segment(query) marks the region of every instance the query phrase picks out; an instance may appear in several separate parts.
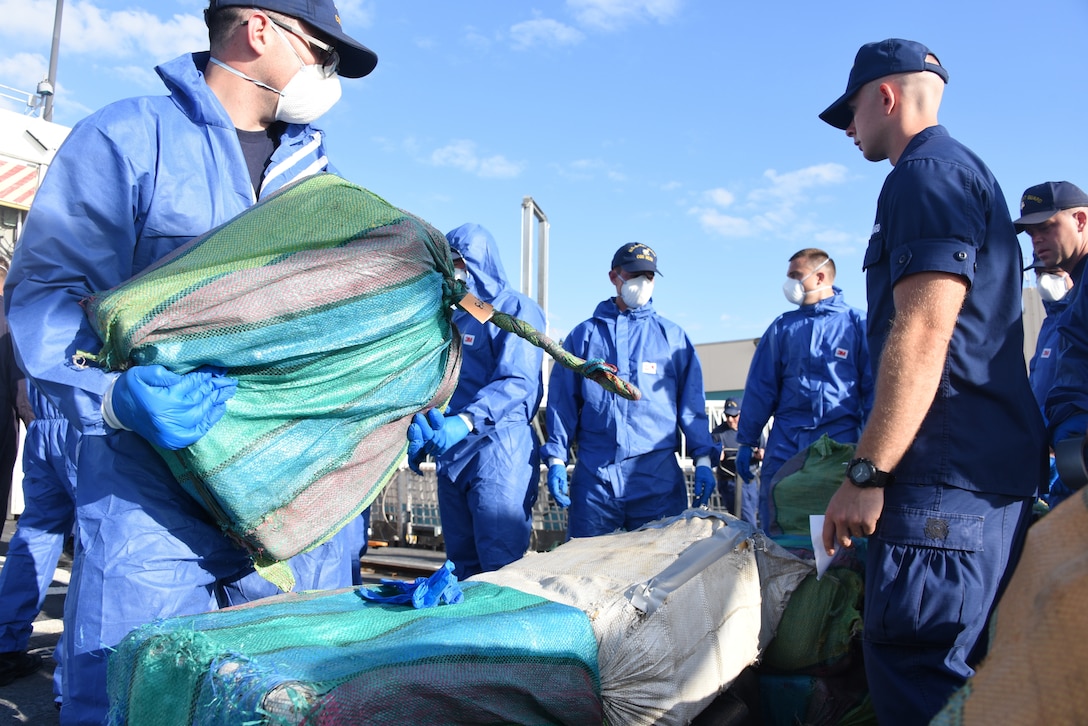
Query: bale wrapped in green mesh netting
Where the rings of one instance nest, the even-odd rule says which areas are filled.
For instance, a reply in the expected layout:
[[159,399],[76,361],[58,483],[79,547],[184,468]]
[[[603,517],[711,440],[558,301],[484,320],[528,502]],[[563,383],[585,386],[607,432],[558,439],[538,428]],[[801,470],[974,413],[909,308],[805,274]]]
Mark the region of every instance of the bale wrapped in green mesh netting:
[[832,496],[842,483],[846,473],[846,465],[853,457],[856,444],[836,442],[825,434],[807,448],[792,457],[779,469],[770,485],[771,520],[765,530],[773,536],[783,534],[809,535],[809,515],[824,513]]
[[331,174],[320,174],[291,185],[177,251],[124,284],[90,299],[87,313],[105,345],[96,358],[110,370],[158,363],[179,374],[207,365],[223,367],[239,386],[222,419],[198,443],[178,451],[159,450],[181,485],[213,515],[228,534],[246,546],[259,562],[283,560],[323,542],[370,504],[394,473],[406,449],[405,431],[414,412],[445,403],[455,385],[461,353],[451,325],[453,268],[446,239],[438,230],[371,193]]
[[581,610],[507,587],[465,582],[463,602],[425,609],[368,602],[353,590],[287,594],[249,605],[151,623],[129,634],[109,657],[110,724],[148,725],[327,724],[545,723],[585,725],[603,722],[596,642],[589,619]]

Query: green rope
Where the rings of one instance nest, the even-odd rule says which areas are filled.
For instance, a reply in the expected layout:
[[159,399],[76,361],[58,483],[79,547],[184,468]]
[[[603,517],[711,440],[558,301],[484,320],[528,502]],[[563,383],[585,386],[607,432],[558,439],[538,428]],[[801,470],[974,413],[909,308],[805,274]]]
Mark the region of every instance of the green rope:
[[[641,393],[637,387],[616,375],[619,368],[600,359],[584,360],[574,355],[523,320],[494,309],[488,321],[505,331],[515,334],[545,351],[560,364],[597,383],[607,390],[629,400],[635,401],[641,399]],[[450,276],[443,275],[443,292],[444,304],[455,305],[471,314],[462,303],[468,289],[464,283]]]
[[597,383],[607,390],[629,400],[640,400],[641,394],[638,388],[616,375],[618,368],[600,359],[586,361],[574,355],[524,321],[505,313],[495,310],[490,322],[505,331],[513,333],[546,351],[550,355],[559,363],[568,368]]

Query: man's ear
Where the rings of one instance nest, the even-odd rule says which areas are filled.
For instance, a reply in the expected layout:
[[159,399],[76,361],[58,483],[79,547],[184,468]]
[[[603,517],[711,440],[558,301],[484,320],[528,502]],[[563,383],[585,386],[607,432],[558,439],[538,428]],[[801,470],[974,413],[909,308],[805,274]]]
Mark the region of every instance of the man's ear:
[[879,84],[878,91],[881,97],[882,107],[886,116],[891,114],[893,110],[897,108],[898,102],[899,89],[895,85],[886,82]]
[[1071,213],[1077,224],[1077,231],[1083,233],[1088,226],[1088,213],[1083,209],[1079,209]]
[[269,44],[277,41],[269,35],[275,32],[272,28],[268,17],[261,13],[255,13],[249,18],[245,29],[247,41],[253,51],[262,56],[267,50]]

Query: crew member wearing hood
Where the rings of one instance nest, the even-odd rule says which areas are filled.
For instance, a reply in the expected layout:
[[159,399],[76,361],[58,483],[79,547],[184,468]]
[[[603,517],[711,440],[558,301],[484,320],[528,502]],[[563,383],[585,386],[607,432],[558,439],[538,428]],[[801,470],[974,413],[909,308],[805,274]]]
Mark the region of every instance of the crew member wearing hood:
[[[771,484],[775,474],[784,462],[825,435],[840,443],[856,443],[873,403],[874,389],[866,333],[866,314],[846,304],[841,290],[834,286],[836,264],[822,249],[806,248],[790,257],[784,292],[788,300],[799,307],[776,318],[761,338],[749,368],[744,394],[744,415],[739,422],[737,466],[746,483],[753,480],[748,463],[766,424],[774,417],[761,468],[759,496],[759,525],[766,530],[771,524]],[[745,510],[743,518],[756,525],[755,513]]]
[[[340,95],[337,74],[355,78],[371,72],[378,58],[368,49],[342,33],[333,0],[300,3],[286,0],[212,0],[205,15],[209,28],[210,52],[183,55],[156,68],[170,94],[113,102],[77,124],[59,150],[39,190],[16,249],[4,296],[16,351],[28,378],[82,434],[77,466],[76,512],[78,540],[66,605],[62,724],[101,724],[107,720],[106,666],[111,649],[131,630],[155,619],[204,612],[276,592],[255,573],[250,556],[234,544],[177,481],[151,443],[173,434],[173,449],[192,443],[221,416],[229,387],[208,372],[158,376],[154,366],[135,366],[120,374],[85,365],[75,353],[102,347],[79,302],[96,292],[117,286],[197,236],[225,222],[290,181],[332,168],[325,152],[324,133],[310,124]],[[299,590],[341,587],[352,584],[341,537],[290,560]],[[178,416],[163,416],[165,401]]]
[[[428,413],[438,425],[443,444],[433,451],[437,462],[438,496],[446,552],[459,578],[497,569],[522,557],[529,546],[532,529],[532,509],[536,501],[540,479],[538,443],[531,425],[542,399],[542,349],[490,323],[481,322],[462,310],[455,311],[453,321],[462,341],[462,363],[459,380],[443,419],[436,418],[438,411]],[[495,239],[488,230],[477,224],[465,224],[447,233],[458,277],[463,280],[472,295],[542,331],[545,326],[545,316],[538,304],[508,285]]]
[[[549,462],[548,486],[558,504],[569,504],[568,537],[589,537],[621,530],[633,530],[650,521],[677,514],[688,508],[688,490],[676,456],[681,447],[679,429],[686,435],[688,449],[696,464],[696,503],[705,503],[715,485],[710,457],[717,459],[719,451],[710,434],[701,369],[694,347],[681,327],[657,314],[652,305],[653,282],[657,271],[657,254],[645,244],[624,244],[614,255],[609,275],[618,295],[599,303],[592,318],[577,325],[562,342],[565,349],[586,360],[601,359],[617,367],[617,376],[634,384],[643,394],[638,401],[629,401],[562,366],[552,367],[546,418],[548,438],[542,452]],[[568,487],[565,465],[573,446],[577,445],[577,461]]]

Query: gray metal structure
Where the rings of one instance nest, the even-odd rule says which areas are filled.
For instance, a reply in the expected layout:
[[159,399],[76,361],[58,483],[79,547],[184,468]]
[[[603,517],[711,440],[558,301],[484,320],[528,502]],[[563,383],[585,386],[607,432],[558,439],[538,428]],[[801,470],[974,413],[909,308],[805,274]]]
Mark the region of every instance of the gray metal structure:
[[[522,241],[520,291],[536,301],[540,305],[547,321],[548,311],[548,284],[549,224],[547,217],[531,196],[524,196],[522,204]],[[536,283],[534,296],[533,283],[534,241],[533,226],[536,220]]]

